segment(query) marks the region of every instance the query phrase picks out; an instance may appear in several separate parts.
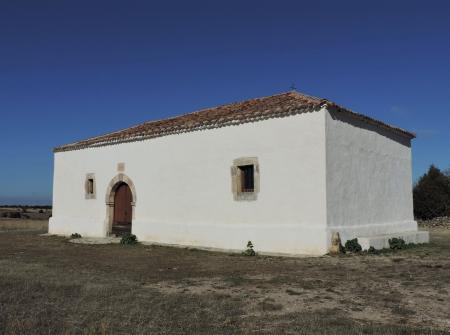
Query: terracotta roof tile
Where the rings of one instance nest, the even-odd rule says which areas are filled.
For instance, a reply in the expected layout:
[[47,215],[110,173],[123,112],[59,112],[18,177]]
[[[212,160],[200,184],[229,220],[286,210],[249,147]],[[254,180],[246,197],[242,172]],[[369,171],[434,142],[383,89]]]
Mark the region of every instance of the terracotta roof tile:
[[415,134],[360,114],[353,112],[325,99],[318,98],[298,93],[293,91],[266,97],[257,98],[241,102],[233,103],[206,109],[166,119],[146,122],[129,128],[54,148],[54,152],[67,151],[115,144],[141,140],[197,130],[216,128],[243,123],[253,122],[271,118],[285,117],[291,115],[317,111],[326,106],[336,111],[345,113],[364,122],[381,127],[410,138],[414,138]]

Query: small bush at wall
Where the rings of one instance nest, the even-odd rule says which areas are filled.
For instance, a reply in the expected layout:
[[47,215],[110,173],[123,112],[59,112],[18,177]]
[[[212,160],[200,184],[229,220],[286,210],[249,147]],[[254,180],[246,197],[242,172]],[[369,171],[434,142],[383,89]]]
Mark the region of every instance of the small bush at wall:
[[251,241],[248,241],[247,245],[247,249],[241,253],[245,256],[256,256],[256,252],[254,251],[254,247]]
[[394,250],[398,250],[407,249],[415,246],[415,244],[413,243],[408,243],[408,244],[401,238],[393,238],[388,240],[390,248],[390,249]]
[[367,251],[369,254],[379,254],[380,252],[380,251],[376,249],[372,246],[371,245]]
[[75,239],[83,237],[78,233],[72,233],[71,236],[71,238]]
[[363,251],[361,246],[358,242],[358,240],[356,237],[355,239],[349,240],[347,240],[344,247],[346,251],[355,253]]
[[132,234],[124,234],[121,239],[120,244],[126,245],[130,245],[138,243],[136,235]]

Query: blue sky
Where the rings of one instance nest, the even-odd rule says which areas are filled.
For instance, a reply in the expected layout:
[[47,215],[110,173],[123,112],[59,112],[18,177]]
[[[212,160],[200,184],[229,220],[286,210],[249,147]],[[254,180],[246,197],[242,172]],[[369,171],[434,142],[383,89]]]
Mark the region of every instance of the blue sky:
[[418,137],[413,144],[413,173],[415,179],[426,171],[431,162],[444,169],[450,164],[450,1],[241,1],[104,1],[21,0],[0,2],[0,168],[1,176],[0,203],[51,203],[53,147],[58,145],[119,129],[148,120],[166,117],[224,103],[287,91],[294,82],[298,91],[330,99],[351,109],[416,132]]

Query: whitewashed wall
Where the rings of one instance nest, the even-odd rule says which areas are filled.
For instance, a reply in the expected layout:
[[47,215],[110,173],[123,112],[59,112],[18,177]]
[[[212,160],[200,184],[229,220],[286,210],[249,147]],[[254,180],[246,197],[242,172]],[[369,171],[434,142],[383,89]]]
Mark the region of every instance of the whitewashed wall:
[[[107,230],[105,195],[108,184],[117,174],[117,163],[124,162],[126,175],[134,182],[137,196],[132,232],[141,240],[227,249],[244,249],[248,240],[252,240],[257,251],[276,253],[307,254],[323,254],[327,251],[325,151],[325,113],[322,111],[222,128],[168,136],[137,142],[59,153],[55,154],[53,218],[50,223],[50,233],[67,235],[76,232],[86,236],[106,236]],[[230,168],[234,159],[245,156],[258,157],[260,169],[260,192],[256,201],[235,201],[232,194]],[[84,182],[86,173],[96,173],[96,200],[86,200],[84,196]]]
[[417,225],[413,217],[412,187],[411,154],[410,140],[405,138],[369,125],[335,112],[326,112],[327,200],[327,219],[330,232],[339,231],[344,241],[359,236],[369,236],[417,230]]

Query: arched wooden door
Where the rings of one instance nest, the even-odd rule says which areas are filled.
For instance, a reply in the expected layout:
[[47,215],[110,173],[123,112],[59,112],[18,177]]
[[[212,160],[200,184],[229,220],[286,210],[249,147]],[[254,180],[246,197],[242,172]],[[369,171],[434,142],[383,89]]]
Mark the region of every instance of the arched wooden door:
[[114,197],[114,214],[112,226],[112,233],[118,236],[120,236],[126,233],[131,233],[132,215],[132,195],[130,187],[126,183],[122,183],[117,186]]

